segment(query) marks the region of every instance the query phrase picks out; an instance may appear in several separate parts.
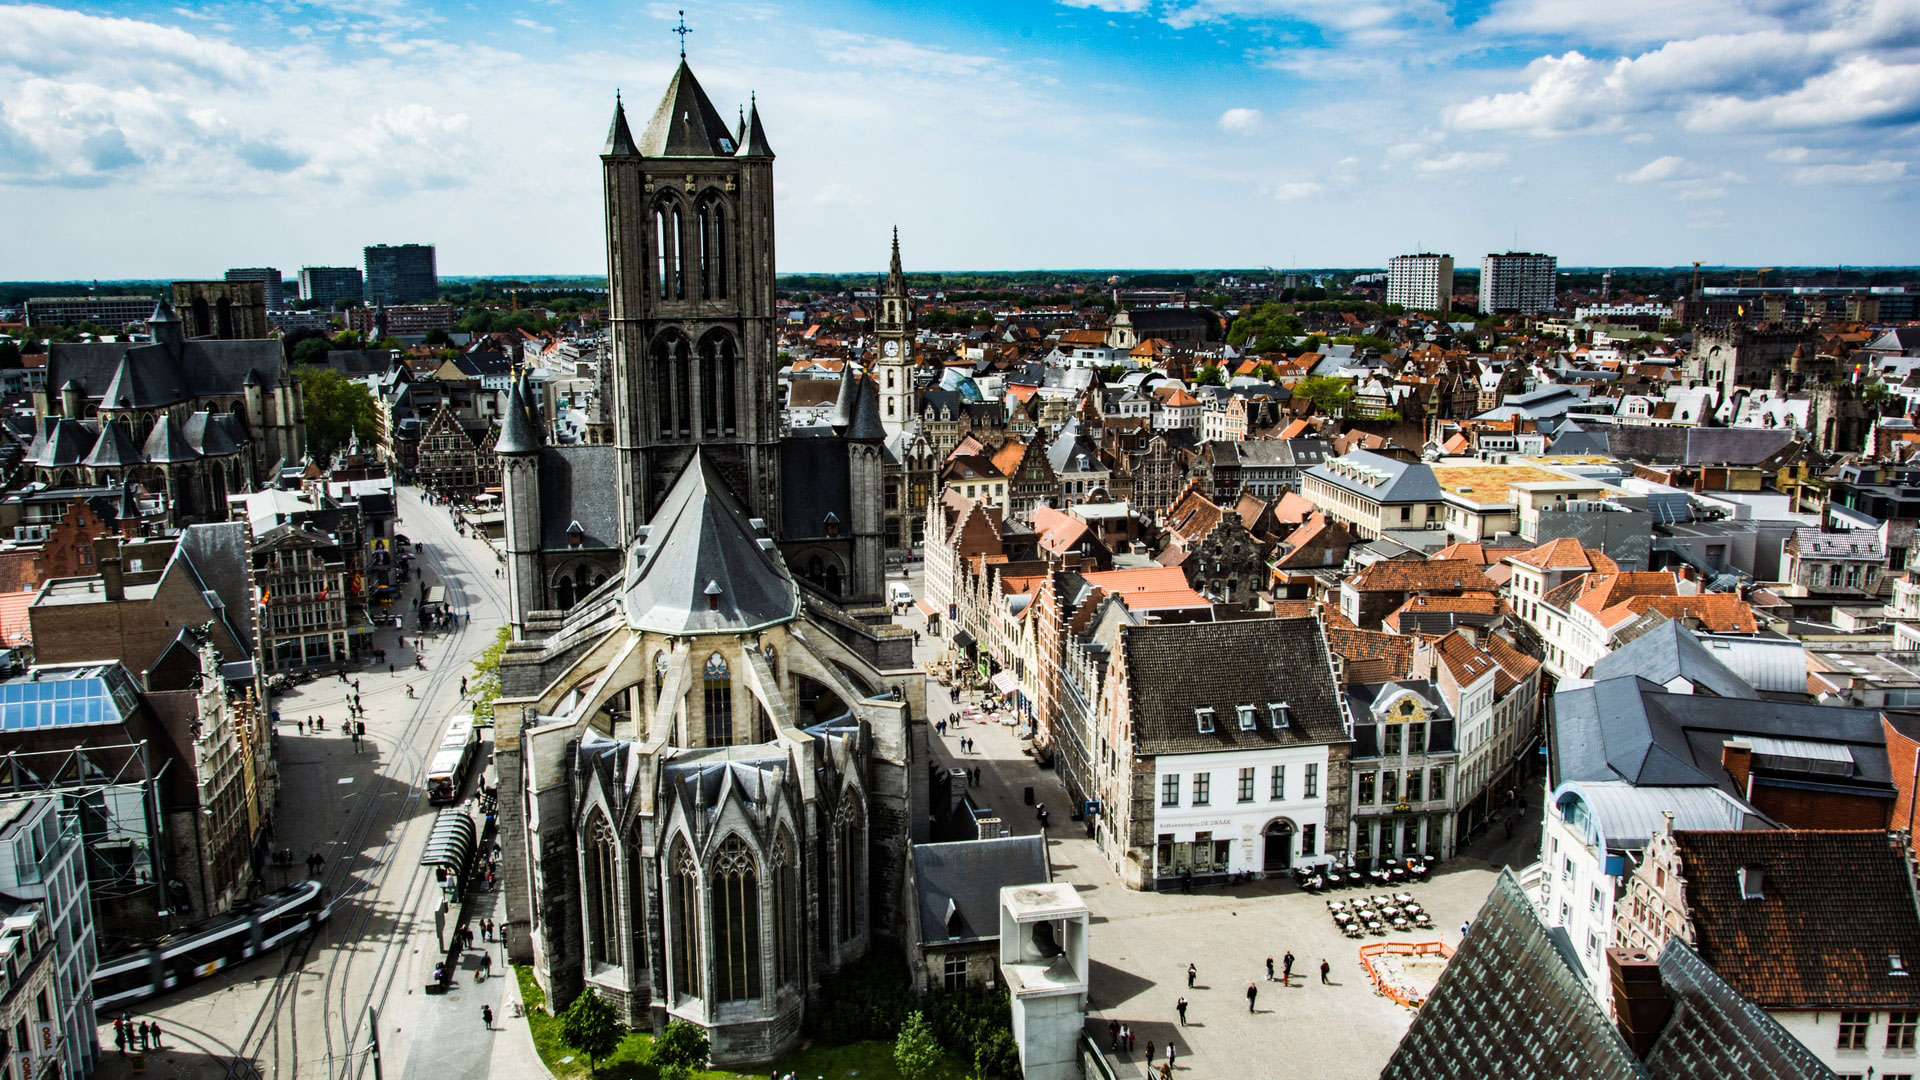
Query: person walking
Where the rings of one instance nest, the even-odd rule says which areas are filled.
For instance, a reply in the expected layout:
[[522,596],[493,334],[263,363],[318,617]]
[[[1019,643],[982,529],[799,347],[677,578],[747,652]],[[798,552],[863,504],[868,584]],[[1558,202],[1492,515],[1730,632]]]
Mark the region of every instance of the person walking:
[[1147,1046],[1145,1060],[1150,1068],[1155,1056],[1155,1043],[1150,1039]]
[[1331,969],[1330,963],[1324,958],[1320,961],[1320,974],[1322,985],[1331,985],[1329,976]]
[[493,1019],[493,1014],[490,1005],[483,1005],[481,1011],[483,1019],[483,1024],[487,1029],[491,1030]]
[[1274,959],[1270,956],[1266,958],[1265,966],[1266,968],[1266,980],[1270,982],[1274,980]]
[[491,957],[490,953],[482,951],[480,957],[480,978],[483,982],[490,975]]
[[1250,981],[1246,991],[1246,995],[1248,1002],[1249,1012],[1253,1013],[1256,1011],[1255,1007],[1258,991],[1257,982]]
[[1290,986],[1291,970],[1295,959],[1290,950],[1285,953],[1283,958],[1282,971],[1282,979],[1283,985]]
[[1119,1022],[1115,1019],[1110,1019],[1108,1026],[1110,1037],[1110,1044],[1109,1048],[1110,1052],[1118,1050],[1120,1038],[1121,1028]]
[[1167,1066],[1170,1071],[1175,1064],[1177,1059],[1177,1052],[1175,1044],[1170,1040],[1167,1046]]
[[[1187,1020],[1188,1000],[1183,996],[1177,1000],[1176,1007],[1181,1026],[1186,1026]],[[1172,1044],[1169,1042],[1169,1053],[1172,1054]]]
[[1197,976],[1197,968],[1195,964],[1190,962],[1187,972],[1187,986],[1194,989]]
[[[1123,1025],[1123,1040],[1128,1054],[1133,1051],[1135,1044],[1135,1034],[1129,1025]],[[1151,1057],[1151,1051],[1149,1051],[1149,1057]]]
[[148,1025],[151,1035],[151,1041],[153,1049],[159,1049],[163,1048],[161,1027],[157,1022],[150,1021]]

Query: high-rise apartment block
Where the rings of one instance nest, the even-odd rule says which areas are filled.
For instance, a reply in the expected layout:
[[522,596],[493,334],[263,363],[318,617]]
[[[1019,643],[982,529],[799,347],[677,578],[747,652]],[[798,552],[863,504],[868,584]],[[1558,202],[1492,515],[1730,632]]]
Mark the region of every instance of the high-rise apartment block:
[[[30,1019],[9,992],[0,1002],[0,1015],[13,1014],[5,1075],[12,1077],[86,1077],[100,1063],[91,978],[99,960],[78,812],[65,809],[56,795],[29,797],[14,796],[0,802],[0,955],[6,955],[4,981],[11,992],[15,979],[39,985]],[[41,963],[46,963],[49,977],[38,974]]]
[[356,304],[362,302],[365,296],[361,269],[349,267],[303,267],[299,272],[301,298],[330,309],[339,300],[348,300]]
[[259,282],[263,285],[266,310],[282,310],[288,298],[285,293],[282,273],[278,268],[258,267],[254,268],[233,268],[225,271],[224,278],[225,282]]
[[364,250],[366,297],[367,303],[382,305],[414,303],[438,299],[438,282],[434,246],[419,244],[367,246]]
[[1415,310],[1447,311],[1450,303],[1453,283],[1453,260],[1450,255],[1423,253],[1390,258],[1386,302]]
[[1481,312],[1534,314],[1554,310],[1557,304],[1557,257],[1545,254],[1510,252],[1503,254],[1487,254],[1483,258],[1479,290]]

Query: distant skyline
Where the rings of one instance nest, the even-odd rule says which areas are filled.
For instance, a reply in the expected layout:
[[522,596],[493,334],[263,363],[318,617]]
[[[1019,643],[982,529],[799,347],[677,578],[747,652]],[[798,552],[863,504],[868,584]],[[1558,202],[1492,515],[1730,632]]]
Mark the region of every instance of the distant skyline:
[[[868,272],[884,265],[889,228],[899,224],[907,268],[1383,266],[1393,254],[1443,250],[1467,268],[1488,251],[1544,250],[1566,266],[1907,264],[1920,214],[1920,5],[1910,0],[1703,0],[1692,5],[1630,0],[954,0],[947,2],[686,3],[688,63],[726,115],[756,94],[776,160],[779,272]],[[446,276],[604,274],[599,159],[617,87],[643,124],[678,60],[675,4],[616,5],[575,0],[291,0],[281,3],[0,5],[0,279],[214,277],[235,266],[359,265],[364,244],[432,242]]]

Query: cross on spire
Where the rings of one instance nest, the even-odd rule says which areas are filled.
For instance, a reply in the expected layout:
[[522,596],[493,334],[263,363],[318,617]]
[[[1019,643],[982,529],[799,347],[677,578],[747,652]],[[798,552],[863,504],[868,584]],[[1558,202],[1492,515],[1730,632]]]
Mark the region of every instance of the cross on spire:
[[680,57],[683,61],[686,55],[685,50],[685,36],[694,31],[685,25],[684,16],[684,10],[680,9],[678,13],[679,19],[678,25],[670,31],[680,36]]

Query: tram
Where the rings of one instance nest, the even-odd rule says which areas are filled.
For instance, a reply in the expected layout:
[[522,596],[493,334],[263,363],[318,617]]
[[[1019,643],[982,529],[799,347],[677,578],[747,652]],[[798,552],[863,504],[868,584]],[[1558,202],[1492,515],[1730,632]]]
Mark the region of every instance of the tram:
[[277,948],[324,921],[328,911],[321,901],[322,884],[308,879],[236,907],[229,913],[159,946],[107,960],[98,965],[92,981],[95,1009],[103,1013],[166,992]]
[[439,745],[429,764],[426,780],[427,797],[431,804],[441,805],[457,802],[464,791],[468,777],[479,754],[480,736],[471,713],[459,713],[450,719]]

